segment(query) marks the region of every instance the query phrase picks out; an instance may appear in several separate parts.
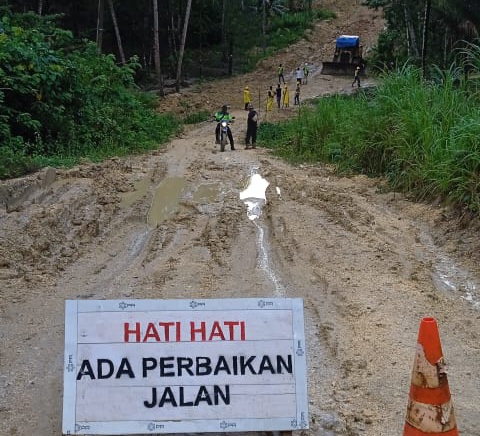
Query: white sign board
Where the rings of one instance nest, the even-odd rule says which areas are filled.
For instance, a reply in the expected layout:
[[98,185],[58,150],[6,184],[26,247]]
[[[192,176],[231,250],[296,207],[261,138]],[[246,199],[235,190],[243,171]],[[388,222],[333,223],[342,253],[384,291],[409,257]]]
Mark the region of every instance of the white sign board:
[[66,301],[63,424],[63,434],[123,434],[297,430],[308,428],[308,410],[303,305],[303,299],[275,299],[157,300],[112,300]]

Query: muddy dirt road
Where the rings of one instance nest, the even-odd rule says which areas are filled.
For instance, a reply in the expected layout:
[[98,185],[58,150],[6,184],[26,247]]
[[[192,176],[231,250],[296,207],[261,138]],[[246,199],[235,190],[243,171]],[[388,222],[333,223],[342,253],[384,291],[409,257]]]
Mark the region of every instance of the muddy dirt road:
[[[382,181],[361,176],[341,178],[325,165],[292,167],[277,159],[264,149],[243,150],[246,114],[241,108],[241,91],[245,82],[264,90],[269,83],[268,70],[284,58],[292,64],[306,58],[313,66],[312,78],[302,90],[302,98],[351,90],[351,78],[334,78],[318,74],[321,53],[308,49],[312,42],[303,42],[248,76],[232,79],[228,88],[239,95],[231,100],[237,151],[219,152],[212,141],[213,123],[192,126],[164,148],[150,155],[110,160],[100,165],[86,164],[67,171],[54,169],[0,184],[0,288],[1,343],[0,358],[0,435],[48,436],[61,434],[65,299],[190,299],[244,297],[299,297],[304,298],[309,368],[310,429],[304,435],[346,435],[389,436],[402,434],[419,322],[423,316],[434,316],[438,321],[444,354],[449,366],[449,381],[461,435],[480,436],[480,302],[479,225],[461,220],[446,207],[413,203],[401,195],[386,191]],[[251,221],[239,196],[254,173],[269,181],[261,217]],[[315,31],[328,43],[340,29],[336,20]],[[187,97],[195,104],[202,92],[168,98],[164,106]],[[295,107],[287,111],[270,113],[268,117],[295,116]],[[209,105],[220,104],[220,96],[209,89]],[[340,17],[345,2],[338,2]]]

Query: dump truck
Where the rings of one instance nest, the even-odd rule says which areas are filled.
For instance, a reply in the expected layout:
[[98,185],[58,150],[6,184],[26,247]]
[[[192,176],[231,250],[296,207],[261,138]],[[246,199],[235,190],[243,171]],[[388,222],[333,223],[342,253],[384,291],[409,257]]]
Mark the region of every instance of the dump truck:
[[363,71],[365,65],[362,56],[362,47],[360,44],[360,37],[355,35],[340,35],[336,40],[335,52],[332,61],[328,61],[322,62],[321,74],[336,75],[353,75],[357,66],[360,66]]

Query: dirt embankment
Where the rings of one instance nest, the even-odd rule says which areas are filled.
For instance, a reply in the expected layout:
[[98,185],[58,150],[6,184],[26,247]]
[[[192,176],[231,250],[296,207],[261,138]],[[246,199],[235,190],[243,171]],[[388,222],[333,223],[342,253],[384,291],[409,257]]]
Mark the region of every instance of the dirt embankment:
[[[226,88],[236,121],[233,128],[238,150],[221,153],[215,147],[211,122],[192,126],[161,150],[150,155],[111,160],[99,165],[85,164],[71,170],[52,170],[0,184],[0,285],[3,293],[0,303],[2,349],[0,356],[0,435],[61,435],[64,314],[64,299],[182,298],[303,297],[307,337],[310,429],[303,434],[389,436],[402,433],[419,321],[425,315],[438,319],[445,357],[450,365],[449,380],[460,433],[471,436],[479,436],[480,388],[479,224],[460,220],[448,207],[413,203],[399,194],[386,191],[383,181],[361,176],[338,178],[331,168],[320,165],[292,167],[275,158],[265,149],[243,150],[246,115],[242,108],[242,88],[248,83],[263,103],[267,87],[275,84],[277,64],[281,62],[292,72],[300,62],[308,61],[313,68],[309,83],[302,88],[303,98],[351,90],[351,78],[320,76],[320,61],[329,56],[335,36],[340,33],[358,33],[369,45],[383,25],[378,14],[345,0],[322,4],[337,11],[337,19],[318,25],[305,40],[263,62],[255,72],[169,97],[162,102],[160,110],[186,106],[175,103],[187,98],[191,105],[214,110],[224,102]],[[255,171],[268,181],[267,202],[258,221],[249,220],[239,194]],[[296,107],[267,114],[261,110],[261,120],[296,115]],[[258,252],[259,227],[265,236],[265,252]],[[263,256],[269,256],[269,272],[262,267]],[[295,78],[287,75],[292,90]]]

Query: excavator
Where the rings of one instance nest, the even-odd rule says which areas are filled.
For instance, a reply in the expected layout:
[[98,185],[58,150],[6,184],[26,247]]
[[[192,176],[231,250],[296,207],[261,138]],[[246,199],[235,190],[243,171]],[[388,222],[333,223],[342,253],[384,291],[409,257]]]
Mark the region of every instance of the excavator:
[[362,47],[360,44],[360,37],[355,35],[341,35],[337,37],[334,55],[332,61],[328,61],[322,62],[321,74],[332,75],[353,75],[357,65],[364,71],[365,64],[362,55]]

